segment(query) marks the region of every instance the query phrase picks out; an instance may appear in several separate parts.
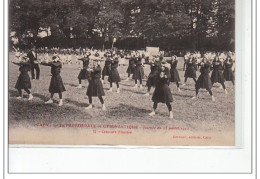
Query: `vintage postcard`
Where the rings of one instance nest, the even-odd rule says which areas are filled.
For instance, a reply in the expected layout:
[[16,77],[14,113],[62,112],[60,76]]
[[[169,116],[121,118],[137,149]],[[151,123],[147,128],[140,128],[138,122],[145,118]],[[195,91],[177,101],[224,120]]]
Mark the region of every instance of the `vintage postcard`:
[[235,146],[235,98],[236,80],[235,21],[236,5],[234,0],[127,0],[9,0],[9,29],[8,88],[8,118],[9,144],[88,145],[162,146]]

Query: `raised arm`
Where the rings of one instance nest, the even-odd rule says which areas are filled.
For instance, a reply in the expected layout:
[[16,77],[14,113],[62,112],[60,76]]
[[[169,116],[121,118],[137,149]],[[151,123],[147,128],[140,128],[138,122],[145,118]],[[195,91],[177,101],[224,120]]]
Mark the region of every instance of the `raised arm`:
[[170,60],[166,60],[167,63],[172,64],[173,62],[173,60],[171,58]]
[[83,58],[77,57],[76,56],[77,60],[82,61],[85,59]]
[[50,62],[42,62],[39,64],[46,66],[50,66],[54,63]]
[[92,69],[93,74],[94,73],[98,73],[102,71],[101,67],[99,66],[95,67]]
[[13,64],[20,66],[21,64],[21,63],[16,61],[12,61]]
[[28,62],[20,61],[21,62],[17,61],[12,61],[12,63],[19,66],[24,65],[28,65],[29,63]]

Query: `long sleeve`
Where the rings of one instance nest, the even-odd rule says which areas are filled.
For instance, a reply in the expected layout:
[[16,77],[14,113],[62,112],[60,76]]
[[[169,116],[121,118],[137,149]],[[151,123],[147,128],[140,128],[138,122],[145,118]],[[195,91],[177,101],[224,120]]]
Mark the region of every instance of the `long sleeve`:
[[100,72],[101,71],[102,71],[101,67],[99,66],[94,68],[93,67],[93,72],[96,73]]
[[94,70],[91,72],[91,77],[94,79],[100,79],[101,77],[101,72],[102,70],[100,66],[98,66],[92,69]]
[[24,65],[29,65],[31,63],[27,62],[23,62],[19,61],[21,62],[11,62],[14,64],[19,66]]
[[14,64],[20,66],[22,64],[19,62],[11,62]]
[[45,62],[41,62],[40,64],[46,66],[51,66],[52,64],[52,62],[47,62],[49,63]]
[[167,63],[172,64],[173,62],[172,58],[171,60],[166,60]]

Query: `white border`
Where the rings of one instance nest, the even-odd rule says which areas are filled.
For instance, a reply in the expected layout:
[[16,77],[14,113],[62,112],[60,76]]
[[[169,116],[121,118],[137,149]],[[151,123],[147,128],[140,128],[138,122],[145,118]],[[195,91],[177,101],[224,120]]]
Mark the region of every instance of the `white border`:
[[[40,148],[36,149],[30,148],[10,148],[10,163],[15,171],[20,172],[55,172],[59,171],[66,172],[119,172],[172,172],[211,172],[218,173],[251,172],[251,107],[251,66],[250,62],[251,50],[250,48],[251,44],[251,23],[249,20],[251,15],[250,8],[251,10],[250,1],[242,0],[237,1],[238,11],[236,19],[238,22],[237,27],[237,31],[243,33],[240,35],[236,34],[236,38],[238,46],[236,45],[237,59],[242,58],[241,64],[237,64],[237,74],[241,74],[241,78],[243,83],[242,88],[239,92],[239,86],[236,87],[236,100],[241,93],[243,98],[236,102],[236,108],[241,109],[242,118],[246,119],[243,123],[243,141],[239,143],[242,149],[152,149],[120,149],[112,148],[108,149],[86,148],[71,148],[67,149],[57,148]],[[5,151],[7,151],[7,95],[5,95],[5,142]],[[7,174],[7,155],[5,155],[5,173],[7,178],[18,178],[16,175]],[[5,93],[8,89],[7,76],[5,73]],[[34,175],[22,175],[25,178],[35,177]],[[236,175],[236,178],[244,178],[246,175]],[[238,85],[240,77],[236,76],[236,85]],[[5,47],[9,36],[5,35]],[[8,3],[5,1],[5,9],[8,9]],[[5,12],[5,23],[7,22],[7,12]],[[9,31],[7,25],[5,24],[5,32]],[[195,175],[204,178],[209,177],[204,175]],[[60,177],[72,177],[69,175],[59,176]],[[55,176],[55,179],[58,175],[48,175],[47,177]],[[8,49],[5,48],[5,54],[7,54]],[[5,71],[7,68],[7,63],[5,63]],[[230,175],[224,175],[230,178]],[[254,175],[248,175],[250,178]],[[75,175],[78,177],[82,175]],[[17,176],[21,178],[21,175]]]

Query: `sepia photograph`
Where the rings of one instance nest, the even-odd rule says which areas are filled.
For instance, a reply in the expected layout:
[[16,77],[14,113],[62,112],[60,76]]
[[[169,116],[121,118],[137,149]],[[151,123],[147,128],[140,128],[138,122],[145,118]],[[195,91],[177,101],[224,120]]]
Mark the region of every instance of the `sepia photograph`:
[[45,145],[88,145],[155,146],[236,146],[235,133],[236,120],[235,115],[236,77],[236,68],[235,33],[236,11],[235,0],[8,0],[8,7],[8,41],[8,144]]

